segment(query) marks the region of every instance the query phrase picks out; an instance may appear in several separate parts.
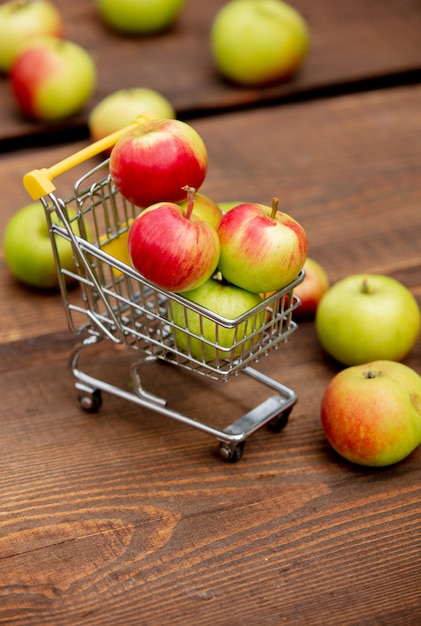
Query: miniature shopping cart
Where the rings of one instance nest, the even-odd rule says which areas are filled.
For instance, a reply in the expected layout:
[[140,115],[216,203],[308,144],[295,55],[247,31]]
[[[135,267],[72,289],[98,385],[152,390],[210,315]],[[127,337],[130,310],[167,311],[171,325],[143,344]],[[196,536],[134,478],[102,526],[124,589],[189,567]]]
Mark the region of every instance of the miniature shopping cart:
[[[70,365],[81,408],[89,412],[98,412],[102,402],[102,392],[109,393],[209,434],[219,442],[219,453],[223,459],[234,462],[240,459],[247,437],[266,424],[275,432],[283,428],[297,399],[295,392],[251,366],[271,350],[280,346],[297,329],[291,315],[300,302],[292,291],[304,278],[303,271],[285,288],[264,298],[262,302],[236,319],[225,319],[175,293],[170,293],[145,280],[128,262],[114,253],[116,247],[123,251],[131,223],[140,210],[129,202],[117,191],[109,174],[108,159],[100,161],[99,157],[138,121],[131,126],[91,145],[48,169],[35,170],[25,175],[23,184],[33,199],[40,199],[44,207],[69,328],[82,339],[70,357]],[[260,404],[223,429],[200,421],[168,408],[166,399],[144,390],[140,373],[141,366],[150,361],[163,361],[217,381],[226,381],[235,374],[245,375],[275,392]],[[82,353],[104,340],[136,350],[137,358],[130,368],[130,383],[127,389],[109,383],[82,370],[80,360]],[[91,169],[79,177],[67,199],[58,198],[53,180],[57,176],[84,164],[91,159]],[[63,265],[58,252],[58,243],[61,238],[71,243],[75,267],[70,268]],[[172,312],[175,302],[184,312],[184,319],[176,324]],[[233,341],[228,345],[218,339],[227,328]],[[203,336],[204,323],[214,328],[211,338]],[[212,361],[208,360],[209,351],[210,347]]]

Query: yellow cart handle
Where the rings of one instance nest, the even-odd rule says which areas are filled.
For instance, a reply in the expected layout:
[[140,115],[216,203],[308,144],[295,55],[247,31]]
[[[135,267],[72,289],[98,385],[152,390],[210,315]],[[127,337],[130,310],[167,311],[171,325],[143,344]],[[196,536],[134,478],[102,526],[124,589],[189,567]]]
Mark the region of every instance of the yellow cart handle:
[[57,176],[67,171],[89,159],[105,151],[114,146],[117,141],[128,132],[140,125],[152,119],[156,119],[156,115],[142,114],[137,117],[131,124],[103,138],[80,150],[49,168],[35,169],[24,175],[23,180],[24,187],[33,200],[37,200],[46,195],[53,192],[56,188],[52,181]]

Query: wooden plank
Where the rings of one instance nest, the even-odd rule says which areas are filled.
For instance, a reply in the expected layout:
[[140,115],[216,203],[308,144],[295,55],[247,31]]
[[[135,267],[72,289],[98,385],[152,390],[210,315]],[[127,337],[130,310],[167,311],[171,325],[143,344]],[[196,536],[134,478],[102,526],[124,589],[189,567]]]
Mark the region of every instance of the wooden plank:
[[[421,546],[421,447],[400,464],[382,469],[359,468],[340,459],[327,445],[318,418],[323,390],[339,367],[323,354],[312,322],[302,323],[290,341],[260,361],[257,368],[295,390],[299,398],[286,428],[276,435],[262,428],[247,441],[244,457],[236,466],[223,463],[217,455],[217,442],[205,434],[108,394],[97,416],[80,411],[67,361],[76,340],[65,328],[60,296],[35,293],[18,286],[10,277],[0,254],[1,320],[0,362],[1,432],[0,479],[0,623],[22,626],[112,625],[277,624],[416,626],[420,622],[419,581]],[[302,222],[309,234],[311,254],[325,265],[333,281],[351,272],[378,269],[400,278],[421,299],[420,271],[420,86],[197,120],[195,124],[208,146],[211,167],[203,190],[217,200],[249,199],[266,202],[278,194],[285,209]],[[166,398],[170,407],[222,428],[268,394],[241,375],[222,385],[162,364],[153,363],[141,369],[145,388]],[[2,155],[3,198],[0,227],[26,197],[20,182],[25,170],[49,165],[68,154],[69,146]],[[130,390],[129,369],[134,353],[105,345],[84,355],[83,369],[96,376]],[[421,372],[421,345],[419,341],[405,362]],[[60,189],[67,190],[74,179],[74,171],[58,180]]]
[[[0,381],[10,392],[2,397],[1,513],[0,554],[0,623],[23,624],[165,624],[209,624],[254,623],[369,624],[416,624],[420,617],[419,590],[421,531],[420,448],[400,465],[379,470],[354,467],[338,458],[326,445],[318,419],[318,406],[323,388],[334,371],[318,349],[312,324],[305,324],[288,344],[262,362],[263,370],[295,388],[300,398],[285,430],[276,435],[262,429],[249,440],[244,458],[235,467],[217,460],[215,444],[206,436],[107,395],[99,416],[86,415],[78,409],[65,361],[55,358],[66,348],[61,335],[45,335],[29,348],[22,344],[27,358],[14,362],[6,346],[0,346],[0,361],[6,366]],[[182,374],[175,369],[152,367],[147,378],[163,391],[170,404],[205,419],[225,423],[240,406],[252,402],[249,383],[239,378],[219,386]],[[89,370],[126,384],[129,353],[111,350],[87,359]],[[408,362],[420,367],[420,349]]]
[[216,73],[210,50],[209,35],[210,26],[218,9],[224,4],[223,0],[216,0],[211,3],[201,0],[187,2],[173,31],[158,36],[142,38],[125,38],[107,29],[100,21],[94,4],[78,0],[70,3],[63,0],[57,0],[56,4],[63,15],[66,37],[85,47],[93,56],[98,68],[98,83],[95,93],[83,113],[68,121],[53,126],[31,123],[21,118],[12,100],[7,79],[3,77],[0,86],[0,139],[5,150],[15,143],[27,142],[30,136],[33,142],[58,141],[72,128],[83,134],[88,113],[99,100],[116,89],[137,86],[144,86],[156,89],[172,101],[179,116],[188,117],[212,109],[234,108],[264,101],[294,96],[302,96],[350,84],[355,86],[370,81],[403,74],[401,81],[411,80],[413,73],[420,70],[420,52],[421,8],[417,0],[389,0],[382,2],[368,3],[363,0],[355,0],[351,3],[339,3],[334,0],[324,0],[316,4],[310,0],[296,0],[292,3],[308,21],[311,33],[311,51],[302,71],[290,81],[270,88],[248,89],[234,87],[221,80]]
[[[310,254],[324,265],[333,281],[353,271],[378,271],[396,275],[420,296],[419,268],[421,263],[420,166],[421,162],[419,100],[421,87],[409,87],[296,105],[280,106],[195,121],[194,125],[204,139],[209,151],[209,169],[202,191],[218,201],[242,199],[269,203],[274,195],[281,197],[281,207],[299,220],[307,230],[310,242]],[[0,336],[2,342],[63,330],[66,325],[61,299],[58,294],[44,294],[23,288],[12,279],[1,256],[0,279],[3,296],[0,302],[1,327]],[[33,168],[48,167],[85,144],[19,152],[0,157],[3,179],[4,206],[0,215],[1,233],[13,212],[29,200],[21,184],[23,174]],[[58,194],[66,197],[78,175],[88,168],[84,165],[75,172],[71,171],[57,180]]]

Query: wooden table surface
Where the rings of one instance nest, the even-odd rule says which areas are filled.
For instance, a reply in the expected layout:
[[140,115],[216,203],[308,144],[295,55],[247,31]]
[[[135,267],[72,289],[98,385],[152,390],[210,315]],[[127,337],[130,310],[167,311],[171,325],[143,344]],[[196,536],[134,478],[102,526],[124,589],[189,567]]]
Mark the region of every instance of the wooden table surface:
[[[362,468],[344,461],[328,447],[320,425],[319,410],[324,388],[340,368],[321,351],[312,321],[302,322],[290,341],[263,359],[256,367],[296,391],[299,399],[286,428],[276,435],[263,428],[250,436],[239,464],[223,463],[212,437],[108,394],[98,415],[88,415],[79,408],[67,360],[78,339],[68,331],[61,296],[24,288],[10,276],[0,251],[0,429],[0,624],[53,626],[264,625],[417,626],[421,621],[421,447],[399,464],[381,469]],[[166,86],[180,110],[233,108],[217,115],[195,115],[190,122],[201,133],[209,152],[209,172],[202,191],[218,201],[243,199],[268,203],[278,194],[283,209],[300,221],[308,232],[311,256],[324,265],[332,282],[352,273],[374,271],[395,277],[409,287],[421,305],[421,86],[415,78],[419,67],[421,6],[409,0],[365,3],[295,2],[308,17],[313,34],[313,51],[300,78],[279,89],[279,100],[269,104],[265,93],[236,90],[222,84],[188,54],[204,36],[205,23],[218,4],[191,1],[175,32],[144,43],[152,59],[142,66],[142,79],[152,73],[153,59],[162,59],[166,47],[179,51],[181,83],[175,80],[172,55],[153,86]],[[152,364],[145,370],[145,383],[165,397],[172,408],[223,427],[236,415],[252,408],[263,393],[241,375],[221,384],[160,364]],[[16,118],[8,130],[2,121],[1,132],[9,148],[0,155],[2,186],[0,233],[17,208],[29,201],[21,183],[23,174],[32,168],[47,167],[87,144],[87,139],[51,145],[49,129],[37,129],[40,146],[32,145],[33,127]],[[58,3],[68,15],[68,30],[118,64],[135,41],[113,50],[116,36],[101,34],[87,2]],[[104,344],[100,351],[86,355],[87,366],[99,377],[126,385],[134,352]],[[135,78],[104,67],[98,94]],[[421,337],[405,362],[421,374]],[[57,181],[58,192],[66,194],[76,176],[71,171]],[[311,94],[321,84],[341,86],[337,93]],[[281,94],[307,89],[307,97],[289,102]],[[354,81],[370,78],[374,80],[361,91]],[[258,106],[236,110],[238,105],[262,99]],[[387,85],[376,80],[390,74],[397,79]]]

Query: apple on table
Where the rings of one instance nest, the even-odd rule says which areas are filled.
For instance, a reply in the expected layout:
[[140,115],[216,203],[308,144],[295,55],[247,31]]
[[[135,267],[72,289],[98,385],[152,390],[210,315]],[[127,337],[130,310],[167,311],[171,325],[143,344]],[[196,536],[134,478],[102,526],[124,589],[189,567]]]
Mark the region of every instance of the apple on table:
[[[232,328],[228,328],[176,301],[170,301],[169,306],[169,319],[179,327],[173,329],[176,347],[183,352],[202,362],[209,362],[219,360],[236,358],[247,354],[252,344],[252,339],[248,338],[255,330],[261,328],[264,322],[264,311],[261,310]],[[182,294],[187,301],[194,303],[221,317],[233,321],[263,302],[260,296],[215,278],[211,278],[196,289],[188,291]],[[187,329],[196,336],[192,336],[182,329]]]
[[170,27],[174,22],[178,16],[186,0],[96,0],[96,5],[100,16],[106,24],[122,34],[133,35],[149,35],[161,32]]
[[96,69],[92,56],[85,49],[71,41],[53,37],[44,37],[34,41],[29,45],[16,58],[9,72],[10,84],[13,96],[22,113],[29,118],[40,121],[55,121],[65,119],[81,110],[92,94],[96,83]]
[[174,108],[167,98],[158,92],[152,89],[140,87],[120,89],[109,94],[100,101],[91,111],[88,118],[88,125],[91,138],[95,141],[103,138],[131,124],[139,115],[146,114],[153,114],[156,118],[165,119],[174,119],[176,116]]
[[301,304],[294,312],[294,317],[301,320],[308,319],[314,319],[319,302],[330,286],[330,282],[327,274],[324,268],[316,261],[308,256],[304,264],[303,268],[305,272],[305,276],[303,281],[294,288],[294,293],[300,300]]
[[1,4],[0,9],[0,72],[7,74],[16,58],[34,39],[45,36],[63,37],[63,22],[59,12],[53,3],[48,0],[10,0]]
[[[41,202],[34,202],[20,208],[10,219],[6,226],[3,237],[3,246],[6,264],[14,277],[19,281],[33,287],[48,290],[57,289],[59,282],[55,260],[44,209]],[[71,243],[63,237],[56,236],[55,240],[60,261],[61,267],[66,270],[74,273],[76,270]],[[89,240],[91,237],[89,225],[84,221],[84,228]],[[78,225],[74,222],[74,229],[76,236],[81,234]],[[75,217],[76,212],[69,208],[69,218]],[[53,213],[52,218],[54,222],[59,223],[58,219]],[[66,276],[65,280],[70,283],[70,277]]]
[[307,257],[308,241],[304,228],[289,215],[278,210],[278,201],[275,197],[271,207],[257,203],[245,203],[232,208],[224,214],[218,227],[218,233],[221,244],[221,250],[218,268],[225,280],[248,291],[256,293],[268,293],[280,290],[296,278],[301,270]]
[[309,32],[306,22],[300,13],[290,5],[280,0],[231,0],[222,6],[214,18],[211,29],[211,47],[216,66],[220,74],[227,79],[242,86],[259,86],[286,79],[299,69],[307,56],[309,44]]
[[109,169],[114,183],[121,195],[138,207],[145,208],[163,200],[177,203],[183,201],[186,197],[185,187],[188,186],[198,190],[204,181],[207,171],[208,159],[206,147],[200,135],[191,125],[176,119],[154,119],[140,123],[132,130],[127,132],[115,145],[111,151]]
[[366,466],[387,466],[401,461],[421,444],[421,377],[413,369],[402,363],[386,360],[379,360],[373,362],[349,367],[336,374],[330,382],[324,393],[321,404],[321,423],[328,442],[342,457],[354,463]]
[[328,354],[341,363],[348,366],[361,364],[380,359],[399,361],[403,359],[413,347],[419,335],[421,318],[418,304],[414,296],[406,286],[388,275],[369,274],[353,274],[332,285],[322,298],[317,308],[315,322],[317,335],[323,348]]

